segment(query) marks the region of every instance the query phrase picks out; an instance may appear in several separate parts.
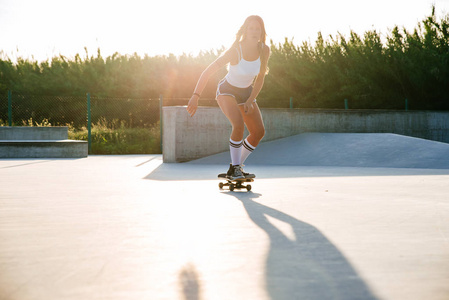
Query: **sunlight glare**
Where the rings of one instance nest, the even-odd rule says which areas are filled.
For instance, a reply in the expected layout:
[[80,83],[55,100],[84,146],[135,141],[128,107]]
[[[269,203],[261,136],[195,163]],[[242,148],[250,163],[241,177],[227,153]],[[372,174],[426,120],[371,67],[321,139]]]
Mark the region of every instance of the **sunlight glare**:
[[391,1],[387,0],[371,1],[342,0],[337,2],[328,0],[296,3],[293,7],[290,1],[250,0],[246,1],[228,0],[225,5],[216,5],[204,0],[179,1],[181,0],[155,1],[129,0],[125,2],[119,1],[93,0],[65,1],[63,6],[59,0],[32,1],[28,0],[3,0],[0,6],[0,40],[2,40],[2,51],[10,57],[18,56],[28,58],[34,56],[36,60],[45,60],[61,54],[70,58],[78,53],[84,56],[84,47],[88,49],[89,55],[95,55],[99,47],[103,56],[109,56],[116,52],[123,54],[153,55],[184,54],[197,55],[200,51],[217,50],[231,45],[236,33],[247,16],[257,14],[264,18],[269,42],[271,38],[276,43],[283,43],[286,37],[299,46],[305,41],[314,44],[320,31],[325,39],[330,35],[336,36],[339,32],[347,37],[352,29],[360,35],[369,30],[377,30],[384,35],[396,25],[412,30],[421,20],[431,12],[431,6],[434,2],[439,15],[449,10],[449,0],[403,0]]

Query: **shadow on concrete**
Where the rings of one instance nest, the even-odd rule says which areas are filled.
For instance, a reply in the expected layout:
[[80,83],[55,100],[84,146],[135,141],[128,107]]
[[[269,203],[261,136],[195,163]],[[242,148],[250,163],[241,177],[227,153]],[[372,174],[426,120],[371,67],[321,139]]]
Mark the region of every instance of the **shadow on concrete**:
[[135,167],[139,167],[144,165],[155,160],[159,159],[159,157],[155,155],[156,156],[154,156],[143,162],[136,165]]
[[188,300],[202,300],[200,282],[198,272],[193,264],[188,264],[183,268],[179,274],[179,279],[178,277],[180,288],[182,292],[183,299]]
[[[266,259],[265,278],[266,290],[271,299],[281,300],[286,299],[378,299],[344,256],[321,232],[311,225],[300,221],[289,215],[254,201],[260,194],[255,193],[223,192],[241,201],[250,219],[270,237],[270,244]],[[292,228],[294,236],[288,236],[271,223],[267,217],[283,222]]]
[[3,159],[5,158],[0,158],[0,162],[5,162],[6,164],[11,163],[10,165],[7,165],[3,167],[0,167],[0,169],[4,169],[11,168],[20,167],[28,165],[47,163],[49,163],[55,161],[72,161],[86,159],[84,158],[9,158]]

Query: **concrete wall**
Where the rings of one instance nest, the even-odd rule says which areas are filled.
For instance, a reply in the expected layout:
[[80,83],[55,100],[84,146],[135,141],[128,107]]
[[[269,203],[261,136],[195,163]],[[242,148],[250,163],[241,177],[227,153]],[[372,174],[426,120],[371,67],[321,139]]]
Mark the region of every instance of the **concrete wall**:
[[[263,142],[286,137],[306,132],[339,133],[393,133],[449,143],[449,112],[414,111],[350,110],[293,109],[261,109],[266,131]],[[229,139],[231,127],[228,121],[219,108],[207,107],[199,107],[195,116],[191,118],[183,107],[163,107],[163,162],[184,162],[229,150]]]
[[76,140],[0,140],[0,158],[82,158],[88,156],[88,147],[87,142]]
[[68,126],[56,127],[12,127],[0,126],[0,158],[76,158],[87,157],[88,153],[88,145],[86,141],[68,140]]
[[68,138],[68,126],[48,127],[25,127],[15,126],[11,127],[7,126],[0,126],[0,140],[62,140]]

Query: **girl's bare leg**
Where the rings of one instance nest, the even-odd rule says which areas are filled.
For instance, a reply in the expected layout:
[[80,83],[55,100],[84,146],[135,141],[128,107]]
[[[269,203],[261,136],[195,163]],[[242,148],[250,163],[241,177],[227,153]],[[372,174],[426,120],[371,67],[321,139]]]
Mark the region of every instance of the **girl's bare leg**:
[[253,103],[254,108],[251,112],[245,115],[243,105],[239,105],[239,109],[240,109],[243,120],[249,132],[247,139],[250,144],[254,147],[256,147],[265,135],[265,130],[261,113],[257,103]]
[[235,141],[241,141],[243,138],[245,122],[241,112],[239,107],[234,97],[225,95],[221,95],[217,97],[217,101],[221,109],[230,122],[232,126],[232,132],[230,138]]

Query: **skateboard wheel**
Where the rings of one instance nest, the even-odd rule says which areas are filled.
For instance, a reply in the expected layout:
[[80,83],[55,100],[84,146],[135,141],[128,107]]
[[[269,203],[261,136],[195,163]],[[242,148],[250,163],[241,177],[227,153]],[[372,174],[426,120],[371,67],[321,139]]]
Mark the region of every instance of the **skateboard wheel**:
[[223,189],[223,183],[221,181],[219,184],[219,188],[222,189]]
[[230,191],[234,191],[234,186],[235,188],[234,184],[231,183],[229,187]]
[[246,187],[247,191],[250,191],[252,187],[250,186],[252,185],[247,185]]

